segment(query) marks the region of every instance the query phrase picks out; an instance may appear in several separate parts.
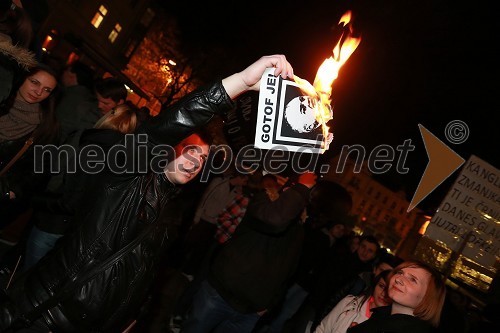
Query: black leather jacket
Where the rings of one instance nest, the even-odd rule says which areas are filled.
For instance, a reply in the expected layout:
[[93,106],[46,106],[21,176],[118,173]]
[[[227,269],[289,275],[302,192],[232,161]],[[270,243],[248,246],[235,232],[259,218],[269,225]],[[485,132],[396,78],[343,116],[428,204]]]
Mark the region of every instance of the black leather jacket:
[[[178,192],[178,188],[166,180],[164,173],[148,173],[150,174],[109,175],[96,182],[91,195],[86,195],[82,211],[76,222],[77,228],[62,238],[60,243],[30,271],[19,277],[7,291],[7,295],[15,302],[15,306],[1,305],[0,310],[0,329],[3,321],[15,319],[39,306],[61,290],[71,281],[93,270],[134,239],[149,225],[156,224],[140,244],[129,251],[80,285],[73,288],[69,295],[41,314],[53,332],[121,332],[134,318],[147,295],[156,272],[156,265],[167,236],[166,225],[159,224],[157,219],[161,208]],[[216,114],[222,114],[233,107],[233,103],[223,88],[222,83],[218,82],[189,94],[177,104],[167,109],[140,127],[136,134],[148,134],[148,148],[158,144],[165,144],[173,146],[196,129],[205,124]]]

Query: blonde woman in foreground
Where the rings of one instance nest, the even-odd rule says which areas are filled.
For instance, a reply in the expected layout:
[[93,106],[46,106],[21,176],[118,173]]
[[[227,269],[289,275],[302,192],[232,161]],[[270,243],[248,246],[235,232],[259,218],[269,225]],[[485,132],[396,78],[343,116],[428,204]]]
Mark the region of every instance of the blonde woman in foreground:
[[391,273],[389,279],[388,295],[393,301],[391,306],[383,307],[376,309],[370,318],[364,322],[347,330],[348,333],[362,333],[366,332],[373,333],[379,332],[408,333],[423,333],[432,332],[434,328],[438,326],[445,298],[446,291],[444,283],[440,274],[432,268],[422,262],[416,261],[405,261],[394,269]]

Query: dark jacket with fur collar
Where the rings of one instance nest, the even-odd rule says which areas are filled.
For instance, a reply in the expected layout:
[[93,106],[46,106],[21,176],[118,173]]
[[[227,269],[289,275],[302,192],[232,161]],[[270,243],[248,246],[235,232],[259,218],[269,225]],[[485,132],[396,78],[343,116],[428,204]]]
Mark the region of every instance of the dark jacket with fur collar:
[[0,106],[11,93],[12,89],[16,87],[18,82],[16,80],[22,77],[22,72],[27,70],[30,67],[36,65],[35,57],[33,53],[26,49],[18,46],[13,45],[9,36],[0,33]]

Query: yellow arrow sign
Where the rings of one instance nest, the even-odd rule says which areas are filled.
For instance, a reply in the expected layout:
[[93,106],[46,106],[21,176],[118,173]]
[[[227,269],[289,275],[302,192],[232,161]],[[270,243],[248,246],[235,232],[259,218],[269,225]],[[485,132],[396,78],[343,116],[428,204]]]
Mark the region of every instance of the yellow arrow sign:
[[414,208],[440,184],[445,180],[466,161],[456,153],[423,126],[419,124],[419,129],[421,133],[429,161],[424,172],[414,195],[406,212],[410,211]]

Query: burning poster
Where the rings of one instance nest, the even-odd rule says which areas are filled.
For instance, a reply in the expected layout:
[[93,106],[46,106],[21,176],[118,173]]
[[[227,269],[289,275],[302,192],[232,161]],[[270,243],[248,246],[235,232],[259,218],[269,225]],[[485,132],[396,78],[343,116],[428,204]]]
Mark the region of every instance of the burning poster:
[[282,150],[297,152],[322,153],[328,149],[334,135],[329,132],[327,122],[334,118],[331,106],[331,98],[332,84],[338,76],[338,72],[360,43],[361,38],[353,36],[351,21],[351,12],[347,11],[338,22],[342,32],[339,40],[333,50],[333,55],[324,61],[318,69],[313,86],[307,81],[296,76],[291,81],[273,76],[274,68],[267,69],[261,78],[255,140],[254,144],[256,148]]
[[303,93],[298,84],[293,81],[274,76],[274,68],[268,68],[264,74],[261,83],[258,106],[258,110],[255,141],[255,147],[265,149],[275,149],[299,152],[322,153],[323,134],[320,122],[316,119],[315,111],[318,100]]

